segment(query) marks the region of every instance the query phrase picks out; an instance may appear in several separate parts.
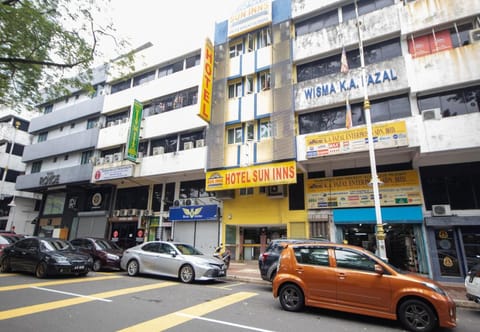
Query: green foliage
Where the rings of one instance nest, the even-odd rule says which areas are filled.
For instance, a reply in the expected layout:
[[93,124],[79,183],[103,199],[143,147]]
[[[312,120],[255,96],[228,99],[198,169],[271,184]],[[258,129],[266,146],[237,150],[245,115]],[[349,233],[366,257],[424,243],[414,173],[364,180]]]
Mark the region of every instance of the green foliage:
[[[81,89],[92,90],[90,83],[94,61],[104,57],[99,46],[104,42],[115,44],[116,54],[125,54],[125,48],[129,46],[124,40],[115,37],[115,29],[111,23],[105,23],[107,19],[102,13],[111,0],[0,0],[0,105],[16,109],[20,104],[31,110],[43,100],[68,95],[71,89]],[[124,57],[124,67],[130,67],[132,63],[131,53]]]

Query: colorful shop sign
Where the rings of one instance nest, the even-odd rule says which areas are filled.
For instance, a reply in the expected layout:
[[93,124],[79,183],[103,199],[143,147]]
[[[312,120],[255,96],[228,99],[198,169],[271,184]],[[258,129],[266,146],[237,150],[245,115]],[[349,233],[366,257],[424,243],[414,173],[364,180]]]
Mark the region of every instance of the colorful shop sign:
[[241,4],[228,20],[228,37],[230,38],[249,31],[272,22],[272,5],[271,0],[248,0]]
[[138,149],[140,137],[141,122],[142,118],[143,106],[138,100],[134,100],[134,102],[131,109],[131,113],[130,128],[127,141],[127,150],[126,159],[135,162],[138,155]]
[[268,186],[284,184],[296,183],[296,165],[295,161],[290,161],[286,162],[253,166],[249,167],[222,170],[207,172],[206,177],[206,190],[208,191],[234,189],[263,186]]
[[[358,175],[327,178],[311,179],[307,180],[307,188],[306,193],[308,209],[337,208],[364,207],[374,206],[373,190],[369,183],[371,179],[371,174]],[[423,201],[420,183],[417,171],[412,170],[392,172],[379,173],[379,178],[383,183],[380,187],[380,202],[382,206],[422,205]]]
[[[329,133],[306,136],[305,140],[306,148],[306,158],[314,158],[318,157],[363,151],[368,151],[368,138],[366,125],[361,127],[348,129]],[[404,146],[408,146],[408,140],[405,121],[401,121],[392,123],[376,124],[372,125],[374,146],[376,149],[380,149]]]
[[204,46],[202,59],[203,68],[202,79],[201,91],[200,96],[200,108],[198,116],[210,124],[211,116],[211,104],[212,96],[213,78],[214,56],[214,48],[211,40],[207,38]]

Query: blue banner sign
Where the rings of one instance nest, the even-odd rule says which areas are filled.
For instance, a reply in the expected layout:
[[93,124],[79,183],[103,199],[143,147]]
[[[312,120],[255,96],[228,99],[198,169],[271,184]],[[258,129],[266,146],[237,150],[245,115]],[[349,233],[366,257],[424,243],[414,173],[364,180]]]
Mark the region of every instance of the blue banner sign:
[[217,205],[188,205],[190,206],[171,207],[169,210],[169,221],[183,221],[206,220],[218,220],[217,211]]

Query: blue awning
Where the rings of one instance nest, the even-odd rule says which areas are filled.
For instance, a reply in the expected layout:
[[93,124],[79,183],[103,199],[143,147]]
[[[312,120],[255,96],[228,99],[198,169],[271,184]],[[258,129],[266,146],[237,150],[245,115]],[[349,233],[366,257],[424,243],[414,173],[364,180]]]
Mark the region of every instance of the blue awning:
[[[382,221],[384,223],[422,223],[423,219],[422,206],[403,206],[401,207],[381,207]],[[337,209],[333,210],[333,220],[335,224],[354,224],[359,223],[372,224],[376,223],[375,209],[373,208],[353,208]]]

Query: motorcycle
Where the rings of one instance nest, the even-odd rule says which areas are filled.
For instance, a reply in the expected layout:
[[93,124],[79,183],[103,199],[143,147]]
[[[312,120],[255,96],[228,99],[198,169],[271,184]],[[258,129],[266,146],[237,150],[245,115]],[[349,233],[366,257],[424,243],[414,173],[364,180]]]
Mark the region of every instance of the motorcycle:
[[222,260],[225,264],[228,270],[230,263],[231,257],[231,253],[229,249],[223,247],[223,244],[220,244],[220,245],[216,247],[214,252],[213,256]]

